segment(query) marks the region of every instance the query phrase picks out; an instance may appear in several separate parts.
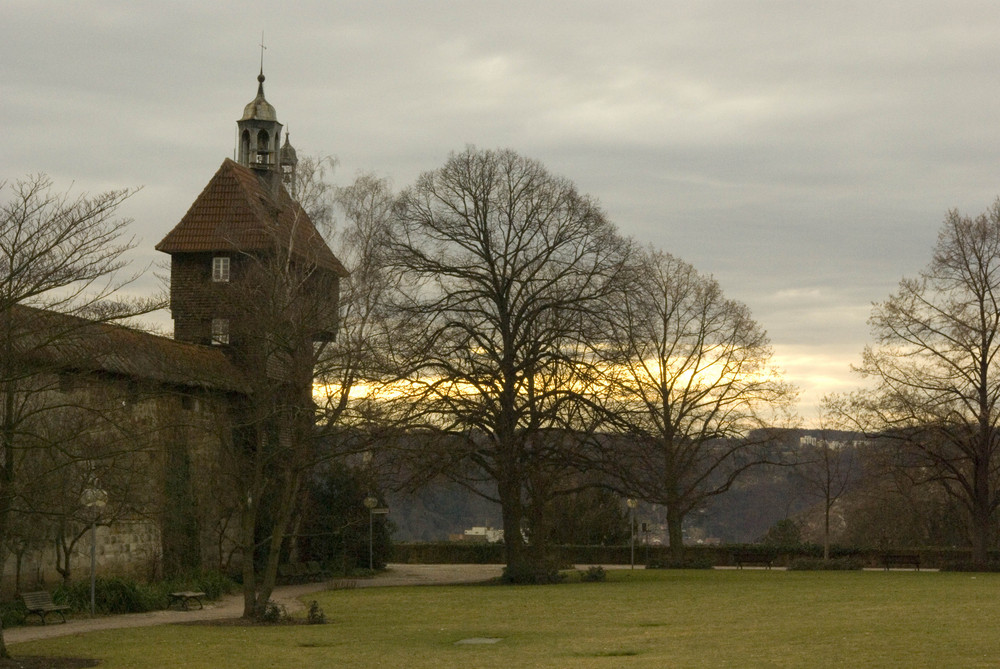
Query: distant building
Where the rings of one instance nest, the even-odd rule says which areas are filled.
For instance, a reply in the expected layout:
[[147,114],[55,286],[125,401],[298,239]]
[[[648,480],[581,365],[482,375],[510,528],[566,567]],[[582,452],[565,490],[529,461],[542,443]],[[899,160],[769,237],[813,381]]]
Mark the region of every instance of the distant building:
[[468,528],[460,535],[451,535],[451,541],[461,541],[471,543],[498,543],[503,541],[504,530],[500,529],[496,529],[484,526]]

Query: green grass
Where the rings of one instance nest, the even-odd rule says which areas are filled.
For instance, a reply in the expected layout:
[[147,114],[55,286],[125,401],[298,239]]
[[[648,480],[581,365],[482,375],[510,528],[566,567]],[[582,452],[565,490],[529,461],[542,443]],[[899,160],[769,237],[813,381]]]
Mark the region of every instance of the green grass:
[[[747,570],[743,571],[609,571],[608,582],[526,587],[474,586],[338,590],[315,595],[330,621],[327,625],[253,628],[174,626],[111,631],[14,645],[13,653],[103,658],[102,669],[178,665],[189,667],[390,667],[427,668],[597,667],[995,667],[1000,660],[1000,574],[881,572],[796,572]],[[494,645],[455,645],[456,641],[475,637],[501,637]]]

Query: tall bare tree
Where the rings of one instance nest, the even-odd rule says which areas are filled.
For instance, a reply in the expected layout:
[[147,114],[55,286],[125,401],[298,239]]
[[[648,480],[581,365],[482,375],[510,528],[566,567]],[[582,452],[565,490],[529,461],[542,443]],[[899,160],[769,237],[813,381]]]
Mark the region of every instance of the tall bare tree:
[[597,351],[603,358],[607,382],[605,415],[618,436],[605,442],[605,464],[617,480],[617,486],[625,494],[665,506],[672,555],[679,560],[683,556],[682,529],[684,517],[712,497],[727,491],[744,470],[769,459],[761,449],[768,443],[768,433],[760,428],[777,425],[796,396],[771,363],[772,351],[765,331],[753,320],[747,306],[725,297],[717,281],[667,253],[649,250],[630,283],[607,304],[605,323],[612,340]]
[[874,306],[869,323],[876,342],[865,349],[859,371],[874,384],[874,390],[855,393],[843,412],[852,415],[866,432],[879,434],[920,456],[913,471],[921,473],[923,480],[938,483],[966,509],[973,561],[983,565],[994,542],[995,513],[1000,502],[1000,295],[1000,199],[986,212],[972,219],[950,211],[939,234],[930,265],[915,278],[901,280],[897,292]]
[[531,580],[545,572],[544,506],[565,484],[574,438],[566,430],[588,381],[584,343],[597,335],[597,313],[620,273],[628,248],[593,200],[578,193],[570,181],[552,176],[539,163],[507,150],[492,151],[470,148],[450,156],[442,168],[421,176],[400,198],[391,252],[403,286],[396,321],[396,355],[404,370],[406,401],[428,431],[447,435],[435,457],[425,451],[420,456],[421,463],[434,465],[478,493],[480,479],[496,484],[493,499],[502,506],[508,579]]
[[[372,353],[379,341],[375,334],[384,287],[382,259],[385,247],[383,229],[393,201],[388,182],[366,175],[348,187],[336,189],[321,181],[326,172],[316,169],[296,176],[297,193],[310,196],[306,204],[323,220],[316,226],[301,204],[283,200],[285,224],[275,225],[270,232],[274,237],[266,251],[242,254],[226,299],[233,318],[231,347],[246,368],[262,372],[252,376],[245,423],[239,428],[228,469],[238,492],[245,617],[260,617],[274,588],[279,562],[290,539],[304,495],[306,479],[320,463],[364,447],[356,440],[343,440],[344,426],[363,423],[367,398],[352,396],[358,384],[368,378]],[[331,272],[327,262],[312,254],[330,240],[352,271]],[[308,230],[309,244],[301,244],[303,231]]]
[[839,443],[826,435],[825,430],[815,442],[809,443],[800,448],[795,465],[795,475],[804,485],[804,491],[806,495],[818,501],[823,510],[823,539],[824,559],[830,559],[831,517],[835,506],[853,484],[857,483],[860,472],[855,443]]
[[[49,177],[33,175],[12,183],[0,184],[5,199],[0,206],[0,543],[6,543],[11,513],[23,493],[20,474],[31,469],[26,463],[48,449],[60,448],[65,435],[46,429],[73,408],[65,393],[59,393],[60,371],[69,367],[85,367],[91,351],[82,345],[96,325],[137,316],[159,306],[155,301],[122,299],[121,293],[138,275],[125,273],[128,253],[135,244],[128,232],[130,221],[117,215],[118,210],[135,190],[115,190],[92,196],[56,192]],[[0,637],[0,656],[8,656]]]

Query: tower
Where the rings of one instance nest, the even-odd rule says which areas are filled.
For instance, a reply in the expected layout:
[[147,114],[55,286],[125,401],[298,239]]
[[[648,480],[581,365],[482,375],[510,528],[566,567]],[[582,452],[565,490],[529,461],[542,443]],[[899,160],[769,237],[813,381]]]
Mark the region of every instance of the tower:
[[298,161],[296,152],[290,143],[290,132],[286,132],[285,139],[280,151],[280,162],[282,177],[282,181],[286,188],[293,198],[297,197],[296,186],[296,169]]
[[294,270],[310,277],[303,289],[323,300],[302,300],[315,306],[317,313],[311,320],[312,340],[332,340],[336,327],[339,281],[347,272],[320,235],[307,214],[285,188],[294,188],[295,151],[287,141],[283,147],[279,144],[282,127],[263,93],[264,75],[260,73],[257,96],[245,108],[243,116],[237,123],[240,140],[239,161],[226,159],[181,220],[155,247],[171,256],[170,299],[175,339],[191,343],[223,346],[227,352],[246,355],[257,328],[247,314],[260,304],[246,297],[275,279],[266,272]]

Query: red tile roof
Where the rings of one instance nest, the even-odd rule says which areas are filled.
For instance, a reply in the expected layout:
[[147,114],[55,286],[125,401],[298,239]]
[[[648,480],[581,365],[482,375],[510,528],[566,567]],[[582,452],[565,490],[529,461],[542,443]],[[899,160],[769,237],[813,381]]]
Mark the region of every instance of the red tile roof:
[[155,249],[169,254],[225,251],[254,253],[276,249],[291,250],[294,256],[343,276],[348,272],[327,245],[306,213],[279,183],[273,188],[270,180],[280,178],[276,173],[260,174],[227,158],[179,223],[156,245]]
[[228,392],[247,393],[248,385],[242,374],[219,348],[180,342],[121,326],[91,321],[81,318],[25,306],[15,306],[5,312],[0,312],[0,325],[9,330],[17,352],[23,361],[50,371],[71,371],[103,372],[184,387],[197,387]]

